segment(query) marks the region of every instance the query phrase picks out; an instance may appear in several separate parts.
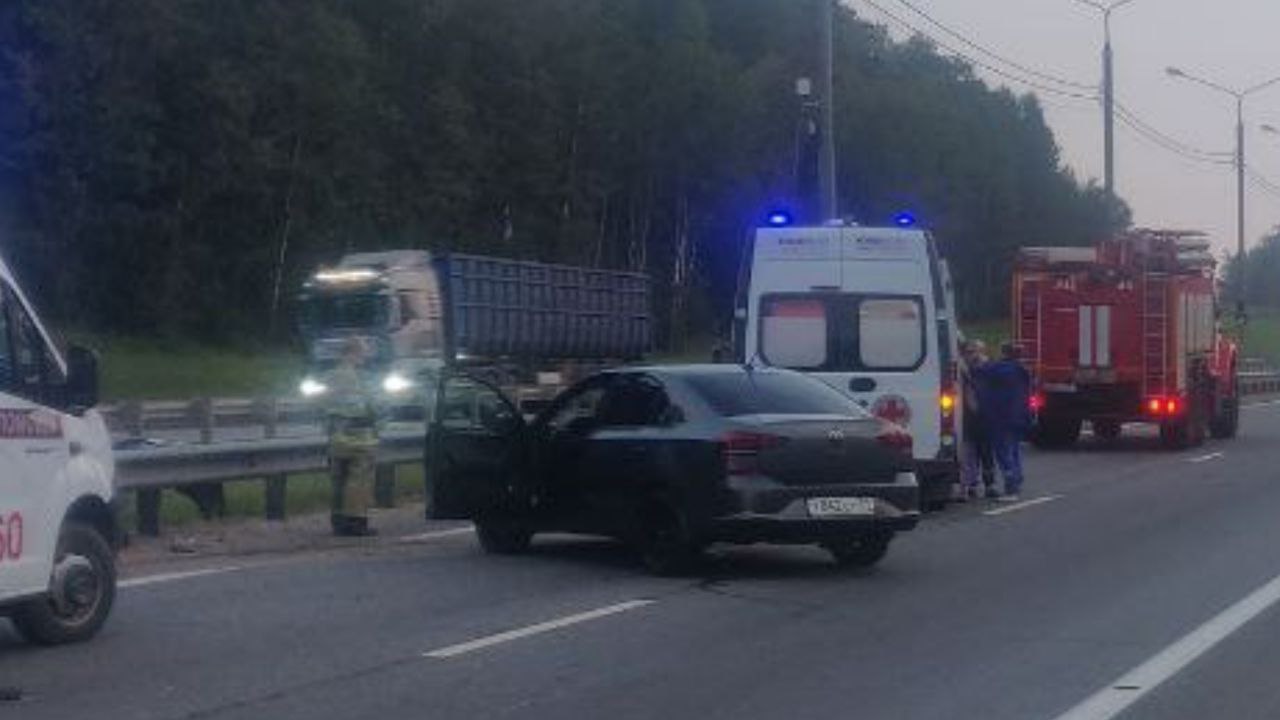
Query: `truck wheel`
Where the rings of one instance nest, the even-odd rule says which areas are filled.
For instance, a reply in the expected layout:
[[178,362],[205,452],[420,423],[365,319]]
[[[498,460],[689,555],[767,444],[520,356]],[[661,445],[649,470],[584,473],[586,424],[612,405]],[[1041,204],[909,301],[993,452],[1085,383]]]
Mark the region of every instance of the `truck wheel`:
[[1111,420],[1095,420],[1091,422],[1094,435],[1100,439],[1108,442],[1112,442],[1118,439],[1122,433],[1122,425],[1120,422]]
[[846,568],[869,568],[883,560],[887,553],[893,534],[874,534],[867,536],[823,544],[839,566]]
[[1223,400],[1221,412],[1214,415],[1210,422],[1209,427],[1211,436],[1216,439],[1231,439],[1237,436],[1239,427],[1240,405],[1238,394],[1234,394]]
[[95,635],[104,623],[113,604],[116,590],[116,572],[113,551],[99,532],[90,526],[68,521],[59,534],[49,594],[17,606],[12,616],[14,624],[26,639],[37,644],[50,645],[84,641]]
[[518,555],[528,551],[534,534],[526,525],[509,516],[488,516],[475,521],[477,536],[484,551],[489,554],[502,555]]

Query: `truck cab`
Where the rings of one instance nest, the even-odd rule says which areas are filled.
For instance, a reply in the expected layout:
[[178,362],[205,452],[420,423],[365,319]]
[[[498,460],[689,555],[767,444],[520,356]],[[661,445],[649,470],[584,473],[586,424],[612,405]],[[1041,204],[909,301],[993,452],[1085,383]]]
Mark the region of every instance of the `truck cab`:
[[62,356],[6,265],[0,259],[0,614],[7,615],[26,638],[41,645],[83,640],[93,636],[106,620],[116,594],[114,552],[119,536],[112,511],[114,467],[109,435],[102,417],[93,409],[97,401],[97,370],[95,355],[77,347]]
[[741,308],[744,361],[807,372],[848,395],[878,417],[900,425],[912,434],[924,504],[935,507],[944,504],[958,475],[957,454],[958,422],[956,387],[957,330],[948,271],[930,234],[913,227],[866,227],[839,224],[815,227],[767,227],[756,231],[748,288]]

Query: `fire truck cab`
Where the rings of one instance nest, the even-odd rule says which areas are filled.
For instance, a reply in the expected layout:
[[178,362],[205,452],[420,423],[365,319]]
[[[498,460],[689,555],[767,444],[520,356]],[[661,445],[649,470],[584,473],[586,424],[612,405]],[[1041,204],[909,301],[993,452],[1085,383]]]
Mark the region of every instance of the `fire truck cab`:
[[1199,232],[1138,230],[1103,241],[1095,247],[1024,247],[1017,258],[1013,283],[1013,333],[1036,387],[1032,402],[1037,418],[1032,440],[1042,446],[1066,446],[1078,440],[1084,420],[1090,422],[1095,435],[1103,439],[1118,438],[1126,422],[1158,423],[1163,444],[1174,449],[1200,444],[1208,434],[1221,439],[1236,436],[1240,411],[1236,344],[1220,333],[1215,293],[1215,262],[1206,236]]

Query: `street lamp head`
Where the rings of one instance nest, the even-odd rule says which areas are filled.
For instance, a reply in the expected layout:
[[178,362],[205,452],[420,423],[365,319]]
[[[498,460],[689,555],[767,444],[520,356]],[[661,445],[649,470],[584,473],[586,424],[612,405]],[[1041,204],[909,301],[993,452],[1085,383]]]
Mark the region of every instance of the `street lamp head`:
[[1185,78],[1187,73],[1176,67],[1170,66],[1166,68],[1166,74],[1172,77],[1179,78]]
[[1278,129],[1274,126],[1270,124],[1264,124],[1259,127],[1264,132],[1275,135],[1280,135],[1280,129]]

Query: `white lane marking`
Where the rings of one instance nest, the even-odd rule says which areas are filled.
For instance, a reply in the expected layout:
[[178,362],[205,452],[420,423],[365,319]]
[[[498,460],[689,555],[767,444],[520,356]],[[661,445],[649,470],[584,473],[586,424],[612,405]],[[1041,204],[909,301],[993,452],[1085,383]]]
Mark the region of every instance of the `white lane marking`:
[[1278,405],[1280,405],[1280,398],[1275,400],[1265,401],[1241,405],[1242,409],[1249,409],[1267,407]]
[[1194,630],[1062,715],[1055,720],[1109,720],[1115,717],[1227,638],[1247,623],[1280,601],[1280,577],[1276,577],[1221,613]]
[[1187,462],[1198,464],[1221,458],[1225,456],[1225,452],[1215,452],[1209,454],[1189,459]]
[[398,538],[398,542],[407,544],[428,542],[432,540],[437,539],[470,534],[474,532],[474,527],[459,528],[402,536]]
[[653,600],[631,600],[533,625],[480,638],[470,641],[437,649],[423,653],[423,657],[438,659],[447,659],[516,640],[549,632],[585,622],[637,609],[652,604]]
[[983,515],[990,516],[999,516],[1061,499],[1062,495],[1048,495],[1013,504],[1006,506],[984,511]]
[[118,582],[117,588],[133,588],[178,581],[200,577],[234,572],[244,569],[238,565],[225,567],[180,572],[166,573],[127,579]]

